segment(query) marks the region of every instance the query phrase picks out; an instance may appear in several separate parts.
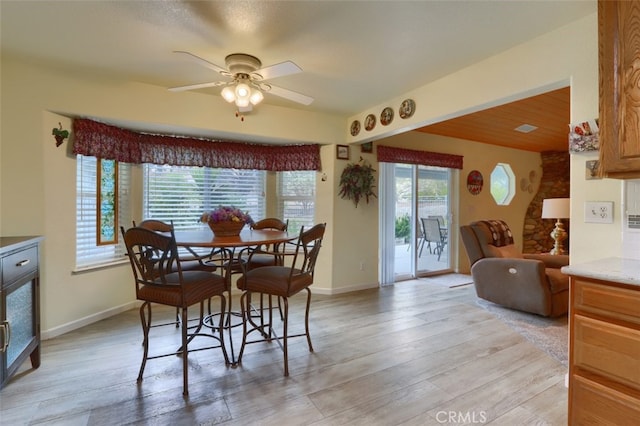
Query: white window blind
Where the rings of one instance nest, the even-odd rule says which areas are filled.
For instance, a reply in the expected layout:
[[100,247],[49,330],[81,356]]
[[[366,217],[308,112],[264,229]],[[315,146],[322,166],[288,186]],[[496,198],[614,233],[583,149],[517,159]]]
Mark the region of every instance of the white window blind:
[[255,221],[265,216],[265,188],[266,172],[255,170],[223,169],[200,167],[192,167],[144,164],[143,217],[147,219],[156,219],[168,222],[173,221],[175,229],[186,230],[202,226],[198,221],[202,213],[220,206],[234,206],[248,212]]
[[[76,231],[76,270],[80,270],[107,265],[117,262],[126,261],[125,255],[126,251],[120,234],[118,237],[118,244],[96,246],[97,236],[97,158],[77,155],[77,175],[76,180],[77,184]],[[118,170],[118,225],[127,227],[130,222],[130,202],[129,198],[130,176],[130,165],[120,162]]]
[[315,207],[315,197],[316,175],[316,171],[286,171],[277,173],[277,187],[278,211],[279,217],[289,221],[288,231],[295,234],[300,231],[301,226],[309,227],[314,225]]

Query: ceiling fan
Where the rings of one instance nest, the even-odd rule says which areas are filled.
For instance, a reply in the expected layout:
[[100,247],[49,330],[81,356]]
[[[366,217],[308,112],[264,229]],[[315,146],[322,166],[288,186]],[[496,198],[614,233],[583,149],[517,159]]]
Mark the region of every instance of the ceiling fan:
[[220,86],[224,86],[221,93],[224,99],[231,103],[235,103],[239,112],[248,112],[263,99],[263,92],[268,93],[305,105],[310,105],[314,99],[306,95],[265,82],[266,80],[302,72],[301,68],[290,60],[262,68],[262,63],[257,57],[242,53],[236,53],[225,56],[226,69],[189,52],[183,51],[173,52],[185,55],[212,70],[231,80],[227,81],[216,81],[169,88],[169,90],[175,92]]

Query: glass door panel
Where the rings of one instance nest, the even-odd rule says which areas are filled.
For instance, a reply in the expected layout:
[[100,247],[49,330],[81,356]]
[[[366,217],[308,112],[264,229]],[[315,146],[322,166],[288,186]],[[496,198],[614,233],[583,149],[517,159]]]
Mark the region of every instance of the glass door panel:
[[419,231],[416,237],[417,257],[417,264],[416,269],[417,275],[426,275],[451,269],[450,258],[450,245],[448,239],[450,223],[450,181],[451,173],[449,169],[445,168],[426,166],[417,166],[417,214]]
[[416,223],[413,205],[414,184],[413,173],[414,166],[405,164],[394,164],[395,212],[395,256],[394,271],[396,280],[407,279],[413,278],[415,275],[414,261],[416,248],[415,243]]

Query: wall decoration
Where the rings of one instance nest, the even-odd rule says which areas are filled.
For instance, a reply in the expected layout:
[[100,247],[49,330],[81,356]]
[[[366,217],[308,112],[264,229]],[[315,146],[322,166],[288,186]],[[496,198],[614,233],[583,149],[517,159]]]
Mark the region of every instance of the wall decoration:
[[117,191],[118,185],[118,162],[114,160],[97,159],[97,202],[98,208],[96,213],[97,215],[96,245],[106,245],[117,244],[118,240],[118,195]]
[[54,135],[56,142],[56,147],[59,147],[69,135],[69,131],[65,130],[63,130],[62,125],[59,121],[59,128],[53,128],[52,131],[52,135]]
[[407,99],[402,102],[400,107],[399,110],[399,114],[402,119],[406,119],[411,117],[414,114],[415,110],[415,102],[411,99]]
[[372,142],[368,142],[360,145],[361,147],[361,152],[364,153],[372,153],[373,151],[373,144]]
[[613,223],[613,202],[591,202],[587,201],[585,204],[585,223]]
[[598,179],[602,179],[602,177],[598,176],[597,169],[598,171],[599,164],[599,160],[590,160],[585,162],[585,179],[588,180]]
[[530,170],[528,178],[526,177],[521,178],[520,182],[520,186],[521,190],[531,193],[533,193],[534,189],[534,182],[537,176],[537,174],[535,170]]
[[569,141],[569,151],[573,153],[597,151],[599,150],[599,128],[598,119],[591,120],[574,124],[570,124]]
[[394,116],[394,112],[392,108],[388,107],[387,107],[383,109],[383,110],[380,117],[380,123],[385,126],[389,125],[393,120]]
[[352,136],[356,136],[359,134],[361,126],[359,121],[358,120],[354,120],[351,125],[350,130],[350,132]]
[[469,172],[467,179],[467,188],[469,192],[473,195],[477,195],[481,192],[483,185],[483,178],[482,173],[476,170],[472,170],[474,171]]
[[349,160],[349,146],[347,145],[337,145],[336,154],[336,158],[339,159]]
[[357,163],[352,163],[346,166],[341,175],[339,185],[339,194],[341,198],[353,200],[357,209],[359,201],[364,198],[368,204],[371,197],[377,197],[373,191],[375,182],[374,173],[375,171],[370,164],[362,159]]
[[365,121],[365,130],[370,131],[375,127],[376,123],[376,119],[375,115],[371,114],[370,114],[366,116]]

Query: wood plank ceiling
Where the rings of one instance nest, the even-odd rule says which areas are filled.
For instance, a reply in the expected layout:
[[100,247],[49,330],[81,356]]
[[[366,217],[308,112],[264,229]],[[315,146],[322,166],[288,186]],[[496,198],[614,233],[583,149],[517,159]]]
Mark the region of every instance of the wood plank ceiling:
[[[566,151],[568,147],[568,138],[570,119],[570,88],[566,87],[503,105],[437,123],[417,129],[416,131],[518,149],[537,152],[550,151]],[[519,132],[514,129],[524,124],[536,126],[536,130],[526,133]]]

